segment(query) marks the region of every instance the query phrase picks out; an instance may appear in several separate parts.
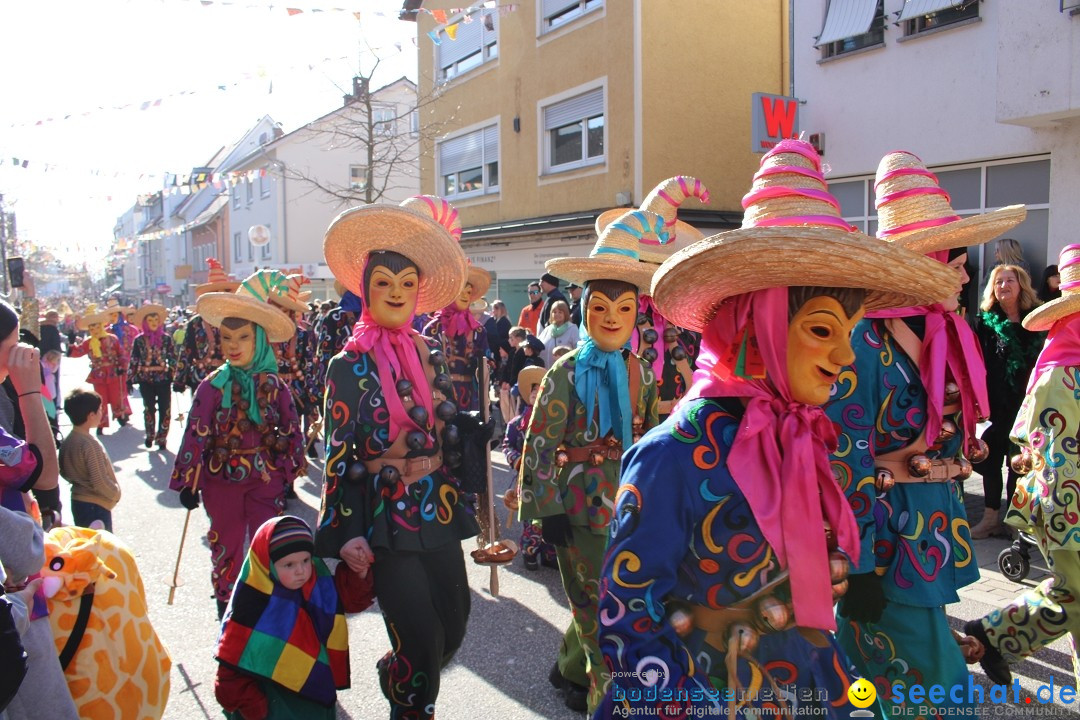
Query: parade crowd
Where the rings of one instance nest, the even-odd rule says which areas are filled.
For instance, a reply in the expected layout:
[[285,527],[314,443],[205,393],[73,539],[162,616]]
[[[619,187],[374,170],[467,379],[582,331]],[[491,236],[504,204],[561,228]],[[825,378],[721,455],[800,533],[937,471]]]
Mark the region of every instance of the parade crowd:
[[[1025,219],[1023,205],[962,218],[918,156],[898,150],[882,158],[876,178],[877,236],[868,236],[843,221],[813,146],[786,139],[764,156],[743,200],[743,227],[708,237],[677,218],[682,203],[710,198],[702,181],[685,175],[664,180],[638,206],[601,213],[590,256],[549,259],[515,324],[501,299],[488,300],[492,274],[466,260],[456,209],[435,195],[347,209],[326,230],[323,249],[340,301],[313,302],[304,277],[266,269],[235,279],[212,259],[193,308],[80,304],[75,298],[39,301],[29,278],[18,309],[0,301],[0,639],[0,718],[161,718],[168,700],[171,660],[151,625],[131,549],[111,532],[121,489],[101,437],[117,425],[137,424],[128,397],[138,388],[147,452],[165,450],[176,394],[192,395],[168,485],[187,512],[205,511],[219,634],[214,695],[228,718],[334,718],[338,691],[350,684],[348,615],[379,605],[389,648],[374,668],[392,719],[434,718],[443,671],[465,639],[471,610],[466,562],[557,569],[573,619],[540,671],[569,708],[601,720],[647,709],[663,717],[794,715],[848,716],[847,689],[860,677],[875,684],[875,716],[945,716],[972,704],[947,696],[931,713],[895,687],[968,685],[969,665],[979,664],[994,684],[1010,684],[1010,666],[1078,627],[1080,461],[1080,245],[1068,245],[1035,287],[1017,242],[1003,236]],[[980,574],[972,540],[1012,530],[1031,536],[1049,563],[1052,577],[957,632],[944,610]],[[315,528],[285,510],[309,461],[324,465],[321,507]],[[998,239],[983,298],[965,301],[974,271],[968,250]],[[962,482],[977,470],[984,479],[985,512],[973,525],[965,512]],[[60,388],[63,357],[90,358],[85,387]],[[493,505],[500,501],[523,522],[520,538],[501,537]],[[489,455],[498,447],[515,477],[509,488],[493,488]],[[440,716],[466,717],[470,709],[440,707]],[[60,501],[60,478],[70,485],[70,507]],[[73,429],[61,437],[61,411]]]

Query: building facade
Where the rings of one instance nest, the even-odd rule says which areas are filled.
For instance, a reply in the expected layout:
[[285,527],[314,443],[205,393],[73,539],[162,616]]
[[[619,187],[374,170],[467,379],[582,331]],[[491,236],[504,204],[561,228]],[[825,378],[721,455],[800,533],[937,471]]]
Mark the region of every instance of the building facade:
[[[793,80],[791,93],[802,101],[802,129],[824,138],[824,161],[830,166],[829,187],[841,202],[844,217],[872,234],[876,229],[873,180],[879,159],[891,150],[905,149],[921,157],[951,196],[952,206],[963,216],[1017,203],[1027,204],[1028,219],[1008,234],[1021,243],[1036,284],[1046,264],[1056,263],[1060,248],[1076,241],[1076,227],[1080,226],[1080,167],[1080,18],[1060,2],[1033,3],[996,0],[814,0],[793,4],[792,33]],[[980,266],[980,279],[993,264],[993,243],[968,253]]]
[[[742,220],[740,201],[759,158],[749,150],[751,93],[780,93],[787,89],[787,2],[740,2],[736,0],[707,0],[674,9],[671,3],[640,0],[526,0],[512,4],[512,13],[477,2],[440,26],[426,13],[403,13],[403,19],[418,18],[420,97],[440,97],[422,123],[446,123],[450,128],[426,145],[421,160],[422,192],[443,195],[460,210],[464,231],[462,245],[472,261],[492,271],[495,282],[487,297],[504,299],[513,318],[526,301],[526,286],[543,272],[545,260],[559,256],[588,254],[595,240],[594,223],[599,213],[613,207],[636,207],[653,186],[673,175],[691,175],[703,181],[712,194],[708,206],[689,199],[678,215],[705,232],[731,228]],[[456,39],[449,39],[446,27],[456,23]],[[441,42],[435,45],[427,33],[434,32]]]

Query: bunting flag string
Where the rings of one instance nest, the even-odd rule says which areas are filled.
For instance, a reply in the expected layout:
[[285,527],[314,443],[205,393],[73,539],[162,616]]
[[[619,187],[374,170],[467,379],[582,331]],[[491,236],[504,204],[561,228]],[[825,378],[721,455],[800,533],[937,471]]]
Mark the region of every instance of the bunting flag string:
[[[456,40],[459,25],[473,22],[473,15],[483,11],[497,9],[501,16],[517,10],[518,5],[514,3],[499,3],[494,0],[486,0],[470,7],[441,9],[435,8],[421,8],[407,11],[403,10],[402,13],[428,13],[440,27],[426,33],[434,45],[441,45],[443,32],[452,42]],[[485,13],[483,17],[484,26],[489,31],[494,30],[494,24],[491,13]],[[461,19],[449,23],[449,17],[462,14]]]

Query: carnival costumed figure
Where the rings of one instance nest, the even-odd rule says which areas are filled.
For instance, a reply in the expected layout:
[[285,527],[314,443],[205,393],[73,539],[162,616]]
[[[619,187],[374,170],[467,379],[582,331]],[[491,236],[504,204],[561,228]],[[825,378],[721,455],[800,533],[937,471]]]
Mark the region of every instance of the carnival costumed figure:
[[[766,714],[847,717],[846,691],[852,680],[847,660],[834,639],[833,603],[844,591],[848,563],[858,561],[859,543],[853,515],[829,468],[829,451],[835,448],[835,433],[821,409],[841,368],[853,359],[849,335],[865,308],[913,301],[928,302],[956,280],[936,263],[857,232],[844,222],[819,170],[819,157],[807,143],[786,139],[765,155],[744,202],[743,228],[717,235],[677,253],[661,266],[651,288],[656,306],[667,320],[703,334],[701,355],[690,391],[669,419],[634,446],[625,459],[602,576],[600,645],[614,682],[595,718],[652,710],[670,718],[700,717],[702,713],[752,718]],[[902,274],[886,270],[900,264]]]
[[271,302],[283,310],[296,325],[296,333],[287,342],[273,345],[278,360],[280,377],[288,382],[299,414],[305,418],[317,410],[312,393],[312,387],[308,376],[312,369],[311,334],[308,328],[305,316],[308,310],[307,302],[310,292],[300,292],[302,285],[311,282],[301,274],[288,275],[279,287],[279,291],[271,297]]
[[166,332],[163,322],[167,314],[166,307],[156,304],[148,304],[141,307],[134,315],[134,324],[143,331],[134,341],[129,368],[129,379],[139,386],[144,405],[145,446],[150,449],[156,441],[158,449],[165,449],[171,420],[171,380],[175,371],[176,353],[171,336]]
[[657,424],[655,379],[649,364],[630,352],[628,344],[636,322],[639,293],[647,289],[656,267],[638,261],[638,249],[644,240],[667,241],[662,218],[646,211],[630,211],[611,224],[600,236],[588,258],[555,258],[545,264],[549,273],[584,286],[583,338],[576,349],[560,357],[544,376],[532,412],[521,461],[518,490],[521,522],[542,521],[543,538],[555,546],[562,581],[573,615],[548,679],[564,692],[565,705],[578,711],[595,708],[610,681],[597,642],[598,580],[623,452],[643,433]]
[[1012,677],[1007,665],[1021,661],[1065,634],[1071,634],[1074,676],[1080,678],[1077,657],[1077,639],[1080,634],[1080,608],[1076,607],[1080,589],[1080,541],[1075,528],[1080,506],[1077,478],[1080,474],[1080,454],[1076,441],[1080,419],[1080,405],[1076,392],[1080,376],[1080,247],[1074,243],[1061,250],[1059,265],[1062,295],[1027,314],[1022,326],[1029,331],[1049,331],[1048,338],[1027,384],[1026,395],[1012,430],[1012,438],[1021,448],[1020,454],[1011,459],[1012,468],[1022,475],[1007,508],[1004,523],[1034,535],[1053,575],[1017,597],[1012,603],[965,625],[965,631],[981,639],[988,649],[981,662],[992,682],[1009,685]]
[[[639,297],[637,324],[632,340],[632,347],[635,352],[652,365],[657,381],[659,421],[664,422],[680,398],[684,396],[690,386],[700,339],[698,335],[668,322],[656,308],[648,292],[643,292]],[[664,218],[664,229],[669,233],[669,242],[663,244],[643,243],[640,252],[640,260],[658,266],[680,249],[704,238],[703,234],[687,223],[677,220],[677,212],[682,202],[691,197],[709,203],[709,193],[701,181],[689,176],[674,176],[657,185],[645,198],[640,207]],[[596,219],[596,230],[598,235],[625,210],[613,209],[604,212]]]
[[325,383],[330,360],[338,354],[351,336],[353,328],[363,309],[363,302],[360,297],[341,285],[340,281],[335,281],[335,289],[340,297],[340,303],[319,320],[314,329],[313,348],[315,371],[312,375],[312,383],[311,393],[321,405],[325,394]]
[[391,719],[433,718],[442,670],[462,644],[471,602],[460,541],[478,533],[476,520],[447,464],[459,439],[447,424],[458,413],[444,353],[435,340],[421,336],[410,326],[416,312],[442,308],[458,294],[466,279],[466,258],[448,227],[457,210],[439,197],[421,196],[408,199],[401,206],[369,205],[348,210],[332,221],[324,240],[324,254],[331,271],[349,291],[364,298],[364,310],[343,350],[331,360],[326,381],[326,469],[316,547],[319,556],[338,557],[359,572],[373,562],[375,588],[392,648],[378,663],[379,686],[389,702]]
[[[839,442],[832,458],[833,470],[856,516],[861,546],[860,561],[853,565],[849,591],[838,607],[838,639],[862,676],[877,684],[877,698],[883,715],[914,715],[916,708],[905,693],[905,703],[893,695],[892,687],[941,684],[944,688],[968,682],[967,666],[983,652],[978,643],[951,632],[943,606],[958,601],[957,590],[979,579],[962,496],[962,483],[986,454],[986,445],[975,436],[976,424],[986,419],[989,409],[983,361],[976,336],[957,313],[956,293],[936,303],[870,313],[856,327],[852,342],[856,361],[841,374],[826,413],[838,428]],[[965,283],[966,248],[989,240],[1022,221],[1026,211],[1020,205],[961,220],[950,207],[948,197],[918,157],[906,152],[892,152],[880,161],[875,186],[879,216],[878,237],[932,258]],[[946,698],[937,708],[968,708],[972,705]]]
[[285,489],[296,476],[303,462],[301,428],[288,384],[279,377],[271,343],[286,341],[296,329],[287,315],[271,305],[268,298],[282,274],[262,270],[245,279],[235,293],[213,292],[200,295],[196,310],[208,325],[220,329],[225,364],[206,377],[196,389],[184,435],[171,475],[170,489],[180,492],[180,503],[191,511],[203,500],[210,523],[208,538],[213,561],[212,582],[220,616],[230,596],[246,551],[245,542],[265,521],[282,513]]
[[128,367],[128,359],[118,339],[105,330],[106,313],[98,312],[95,304],[90,304],[76,326],[90,335],[80,343],[68,346],[68,357],[90,356],[91,369],[87,379],[103,400],[101,419],[98,429],[99,436],[109,425],[109,407],[122,427],[127,424],[129,412],[126,406],[126,379]]
[[[173,390],[180,393],[189,388],[194,392],[202,380],[225,361],[222,352],[219,328],[207,324],[200,315],[196,314],[187,320],[184,332],[184,342],[178,349],[178,358],[173,383]],[[241,285],[232,275],[226,275],[220,263],[214,258],[208,258],[208,282],[195,285],[196,298],[211,292],[233,292]]]
[[[423,331],[424,335],[438,340],[445,350],[454,388],[454,398],[460,410],[471,411],[480,409],[486,388],[480,388],[477,372],[487,353],[488,348],[486,331],[470,311],[470,305],[484,296],[491,284],[490,272],[470,264],[468,268],[468,277],[464,286],[454,301],[434,314]],[[455,217],[454,222],[460,233],[460,225]]]
[[[140,331],[131,322],[129,318],[135,309],[130,306],[121,306],[117,299],[114,297],[109,299],[104,309],[109,318],[106,330],[116,336],[119,341],[126,359],[130,360],[133,344]],[[123,382],[123,400],[125,413],[130,416],[131,410],[129,395],[131,379],[128,375],[128,365],[125,363]]]

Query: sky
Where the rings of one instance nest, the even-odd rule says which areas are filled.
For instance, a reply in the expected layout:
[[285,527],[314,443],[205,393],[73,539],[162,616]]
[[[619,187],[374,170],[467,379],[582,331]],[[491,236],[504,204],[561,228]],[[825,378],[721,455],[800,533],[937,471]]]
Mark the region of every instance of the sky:
[[[18,0],[0,4],[0,167],[0,187],[6,211],[16,213],[19,237],[75,263],[86,261],[92,273],[103,271],[116,219],[135,203],[137,195],[161,189],[165,172],[183,174],[207,162],[222,147],[236,141],[264,115],[269,115],[288,132],[340,106],[358,68],[368,73],[378,57],[374,88],[405,75],[416,80],[416,24],[396,19],[402,0],[232,0]],[[305,10],[290,15],[288,8]]]

